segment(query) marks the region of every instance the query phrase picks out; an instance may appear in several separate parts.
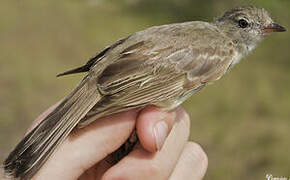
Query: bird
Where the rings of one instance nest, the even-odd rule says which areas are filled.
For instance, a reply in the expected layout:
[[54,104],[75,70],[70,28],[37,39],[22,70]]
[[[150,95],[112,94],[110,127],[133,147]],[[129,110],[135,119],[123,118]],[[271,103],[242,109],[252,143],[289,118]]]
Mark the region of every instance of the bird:
[[139,31],[117,41],[93,57],[85,65],[57,75],[61,76],[78,73],[87,73],[75,89],[58,105],[56,109],[52,112],[29,133],[25,136],[9,155],[3,164],[5,172],[9,177],[26,180],[32,178],[51,155],[59,144],[63,142],[72,130],[76,128],[82,128],[99,118],[120,112],[136,108],[143,108],[149,105],[153,105],[165,110],[171,110],[182,104],[185,100],[202,89],[207,85],[218,80],[242,59],[252,52],[255,48],[265,37],[274,32],[285,32],[285,28],[275,23],[265,9],[253,6],[242,6],[227,11],[222,15],[211,22],[194,21],[155,26]]

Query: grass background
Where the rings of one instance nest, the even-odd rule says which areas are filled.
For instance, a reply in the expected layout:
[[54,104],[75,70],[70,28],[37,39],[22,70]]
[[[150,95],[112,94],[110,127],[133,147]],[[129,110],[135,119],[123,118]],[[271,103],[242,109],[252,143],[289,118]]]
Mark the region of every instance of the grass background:
[[[9,152],[23,136],[30,123],[43,111],[69,93],[81,79],[79,75],[56,79],[55,75],[68,69],[84,64],[88,58],[120,38],[142,29],[155,25],[193,20],[199,20],[210,21],[227,9],[241,5],[252,4],[266,8],[278,23],[290,28],[290,0],[198,0],[194,1],[188,0],[68,0],[59,1],[53,0],[48,1],[26,0],[2,0],[0,8],[0,163],[7,156]],[[209,86],[188,100],[184,105],[192,120],[192,126],[191,139],[201,144],[209,157],[209,166],[205,180],[220,179],[244,179],[251,180],[264,179],[266,174],[290,177],[290,70],[290,61],[289,48],[290,36],[287,32],[270,36],[248,57],[217,83]]]

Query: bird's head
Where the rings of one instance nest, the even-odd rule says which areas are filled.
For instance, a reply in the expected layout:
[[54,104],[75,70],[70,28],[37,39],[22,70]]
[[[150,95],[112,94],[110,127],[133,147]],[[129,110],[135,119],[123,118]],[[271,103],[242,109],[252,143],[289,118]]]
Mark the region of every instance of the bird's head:
[[219,28],[222,31],[228,36],[233,39],[234,42],[242,46],[245,46],[248,52],[255,48],[258,43],[266,36],[274,32],[283,32],[287,30],[285,28],[275,23],[274,22],[267,11],[265,9],[252,6],[242,6],[244,7],[235,8],[226,12],[219,18],[214,22]]

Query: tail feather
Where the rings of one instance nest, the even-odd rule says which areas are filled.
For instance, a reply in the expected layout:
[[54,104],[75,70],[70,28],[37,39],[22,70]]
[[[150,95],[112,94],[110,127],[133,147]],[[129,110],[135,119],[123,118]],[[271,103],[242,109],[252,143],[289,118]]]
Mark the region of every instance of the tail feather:
[[24,138],[16,147],[10,154],[3,164],[5,172],[8,176],[16,178],[25,179],[30,179],[34,175],[50,156],[54,151],[57,145],[61,143],[78,123],[87,113],[101,98],[101,97],[95,84],[90,83],[89,79],[87,76],[74,91],[51,113]]

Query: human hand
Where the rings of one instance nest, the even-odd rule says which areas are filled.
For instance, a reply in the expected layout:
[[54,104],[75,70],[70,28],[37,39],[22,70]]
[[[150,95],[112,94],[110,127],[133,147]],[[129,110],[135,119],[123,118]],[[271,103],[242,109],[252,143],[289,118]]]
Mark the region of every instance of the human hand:
[[[56,150],[35,176],[33,179],[69,179],[83,179],[87,180],[94,179],[110,180],[121,179],[136,179],[140,180],[144,179],[157,180],[168,179],[173,180],[186,179],[201,180],[207,170],[207,156],[199,145],[195,143],[187,141],[189,134],[189,118],[185,111],[181,108],[168,112],[163,112],[155,107],[151,106],[139,111],[133,110],[113,115],[99,119],[83,129],[75,129],[69,136]],[[133,151],[115,165],[111,164],[106,160],[107,156],[119,148],[127,139],[135,128],[136,127],[140,143],[136,145]],[[47,116],[56,106],[56,104],[38,117],[33,125],[34,126]]]

